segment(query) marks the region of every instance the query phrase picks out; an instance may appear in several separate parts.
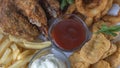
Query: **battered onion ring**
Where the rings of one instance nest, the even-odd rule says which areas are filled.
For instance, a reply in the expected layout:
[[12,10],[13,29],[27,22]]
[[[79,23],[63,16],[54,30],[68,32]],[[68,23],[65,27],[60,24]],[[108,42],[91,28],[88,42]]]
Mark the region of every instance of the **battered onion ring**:
[[[85,21],[88,26],[91,26],[93,22],[93,19],[95,21],[99,20],[102,16],[105,15],[109,9],[109,5],[111,5],[111,1],[113,1],[113,0],[110,0],[110,1],[109,0],[93,0],[92,2],[91,0],[75,0],[76,8],[77,8],[77,10],[79,13],[83,14],[84,16],[86,16],[86,20]],[[87,1],[87,2],[90,1],[89,3],[85,4],[86,3],[85,1]],[[85,3],[84,2],[85,2]],[[111,7],[111,6],[110,7]],[[107,8],[107,9],[106,9]]]
[[[93,2],[92,3],[85,4],[84,2],[85,2],[86,0],[75,0],[75,2],[77,9],[80,13],[88,17],[95,17],[95,16],[103,11],[105,8],[107,4],[108,0],[93,0]],[[86,1],[89,1],[89,0]],[[90,0],[90,1],[92,1]]]
[[103,20],[112,24],[116,24],[120,22],[120,12],[119,10],[118,16],[114,16],[106,15],[102,18]]
[[120,0],[114,0],[113,2],[120,5]]

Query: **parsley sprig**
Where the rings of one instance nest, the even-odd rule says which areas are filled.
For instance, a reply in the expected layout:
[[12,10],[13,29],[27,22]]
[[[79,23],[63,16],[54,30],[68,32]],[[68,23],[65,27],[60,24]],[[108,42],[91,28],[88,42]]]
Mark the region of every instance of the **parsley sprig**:
[[73,4],[74,2],[74,0],[61,0],[61,8],[63,11],[64,7],[65,7],[70,4]]
[[103,33],[109,35],[116,36],[118,34],[114,33],[120,31],[120,25],[117,25],[109,27],[108,26],[104,24],[103,26],[102,24],[100,31],[99,29],[97,33]]

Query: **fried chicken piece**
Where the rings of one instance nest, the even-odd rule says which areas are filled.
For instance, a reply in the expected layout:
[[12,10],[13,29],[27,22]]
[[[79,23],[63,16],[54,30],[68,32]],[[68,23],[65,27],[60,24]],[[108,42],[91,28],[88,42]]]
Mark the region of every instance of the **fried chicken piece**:
[[109,50],[110,46],[110,41],[102,34],[93,34],[93,35],[90,41],[89,41],[81,48],[80,55],[82,59],[88,63],[93,64],[99,61],[104,54]]
[[109,50],[103,55],[101,59],[103,59],[113,54],[117,51],[117,46],[115,44],[111,44],[111,46]]
[[74,65],[72,68],[89,68],[90,64],[85,62],[79,62],[75,64]]
[[106,58],[105,60],[110,63],[111,67],[113,68],[117,68],[120,64],[120,44],[116,46],[118,47],[116,52],[112,55]]
[[90,64],[85,62],[86,61],[83,61],[80,55],[80,51],[77,51],[73,53],[69,58],[71,65],[72,68],[89,68]]
[[40,3],[42,6],[46,11],[49,15],[51,17],[55,18],[59,16],[60,16],[61,11],[60,10],[60,2],[59,4],[58,0],[40,0]]
[[46,16],[43,10],[40,5],[39,6],[38,0],[15,0],[12,2],[16,5],[14,6],[17,6],[17,10],[18,8],[20,12],[21,10],[21,14],[22,13],[26,16],[28,17],[29,21],[33,24],[38,25],[36,26],[41,27],[43,24],[44,26],[47,25],[47,21]]
[[90,66],[92,67],[89,68],[111,68],[109,63],[104,60],[100,60],[100,61]]
[[30,41],[32,41],[32,40],[37,38],[40,33],[36,26],[30,24],[26,17],[21,14],[20,15],[20,11],[17,11],[17,9],[13,3],[11,1],[13,0],[0,0],[0,28],[4,33],[9,34],[22,38],[26,39]]

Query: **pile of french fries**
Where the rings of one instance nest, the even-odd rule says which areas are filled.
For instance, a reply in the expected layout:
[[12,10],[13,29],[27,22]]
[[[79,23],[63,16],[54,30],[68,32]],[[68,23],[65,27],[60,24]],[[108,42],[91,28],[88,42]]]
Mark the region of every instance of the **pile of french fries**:
[[48,41],[40,43],[26,42],[28,41],[24,42],[26,41],[22,42],[17,42],[19,41],[16,42],[13,40],[12,39],[18,40],[14,38],[13,37],[1,34],[0,35],[0,68],[28,68],[28,64],[30,61],[30,60],[34,54],[38,49],[41,49],[49,46],[52,44]]

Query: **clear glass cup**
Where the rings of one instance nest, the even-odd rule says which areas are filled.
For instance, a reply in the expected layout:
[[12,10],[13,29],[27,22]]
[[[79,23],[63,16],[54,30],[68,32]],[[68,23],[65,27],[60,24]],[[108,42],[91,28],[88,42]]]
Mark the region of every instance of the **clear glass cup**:
[[[82,47],[91,37],[91,33],[88,28],[86,24],[81,18],[74,14],[69,14],[71,15],[67,14],[69,15],[65,15],[59,18],[57,18],[51,21],[50,23],[51,23],[48,33],[49,39],[52,43],[52,46],[56,48],[58,48],[62,50],[70,52],[71,51],[73,51]],[[74,48],[71,50],[67,50],[60,47],[58,43],[57,45],[57,43],[53,37],[52,34],[52,32],[54,28],[59,22],[64,20],[69,18],[74,19],[75,20],[79,22],[80,22],[80,23],[83,27],[85,31],[85,39],[82,43],[82,44],[79,45],[79,47]],[[62,27],[61,26],[61,28],[62,28]]]
[[46,47],[48,48],[45,48],[41,50],[38,51],[32,58],[29,64],[29,68],[31,68],[32,63],[37,59],[39,59],[43,56],[45,56],[49,54],[54,54],[55,57],[61,61],[66,65],[66,68],[71,68],[70,65],[70,63],[67,57],[61,50],[51,47]]

